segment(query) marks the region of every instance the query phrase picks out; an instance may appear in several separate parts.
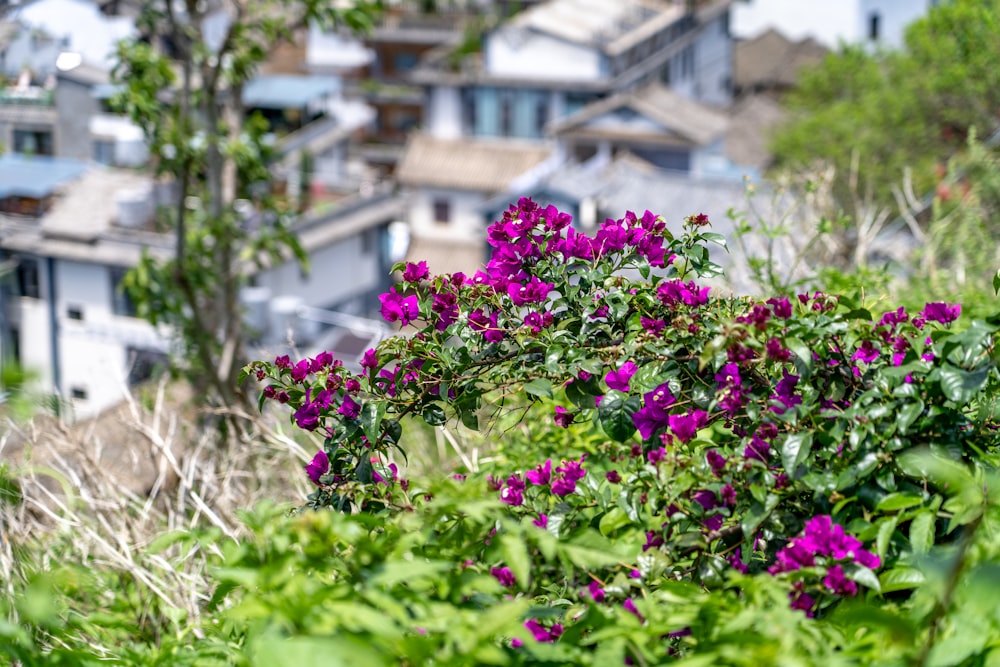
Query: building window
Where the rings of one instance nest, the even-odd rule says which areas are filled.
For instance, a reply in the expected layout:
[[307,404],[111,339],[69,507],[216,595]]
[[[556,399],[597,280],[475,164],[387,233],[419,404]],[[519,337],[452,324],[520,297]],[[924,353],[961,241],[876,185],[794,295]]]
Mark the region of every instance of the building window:
[[167,355],[160,351],[133,347],[129,347],[126,352],[128,365],[128,383],[130,387],[152,379],[167,370],[169,362]]
[[543,136],[546,125],[548,121],[549,109],[549,101],[546,95],[540,94],[535,101],[535,126],[537,129],[537,136]]
[[414,53],[400,52],[402,53],[396,53],[393,58],[393,68],[396,73],[406,73],[413,69],[418,64],[418,55]]
[[124,287],[123,281],[128,269],[123,267],[112,267],[109,269],[111,292],[112,313],[116,315],[130,317],[137,317],[137,309],[135,304]]
[[504,137],[513,135],[513,121],[512,98],[511,91],[507,90],[502,90],[499,95],[499,135]]
[[54,155],[52,132],[48,131],[28,130],[19,130],[15,129],[13,133],[13,152],[32,155]]
[[93,157],[96,162],[101,164],[110,165],[114,165],[114,151],[115,145],[113,141],[101,140],[95,140],[93,143]]
[[67,318],[74,320],[83,321],[84,318],[82,306],[72,305],[67,307]]
[[18,290],[18,294],[23,297],[38,299],[41,295],[39,279],[39,274],[38,261],[35,259],[20,257],[18,261],[16,272]]
[[9,340],[7,342],[10,346],[9,351],[5,357],[17,364],[21,364],[21,339],[19,326],[11,326],[8,328]]
[[86,388],[78,386],[72,386],[71,389],[71,397],[76,400],[87,400],[88,394]]
[[433,207],[434,221],[439,224],[448,224],[451,220],[451,209],[450,202],[445,199],[435,199],[433,203]]
[[880,38],[880,16],[879,12],[870,12],[868,19],[868,40],[875,41]]

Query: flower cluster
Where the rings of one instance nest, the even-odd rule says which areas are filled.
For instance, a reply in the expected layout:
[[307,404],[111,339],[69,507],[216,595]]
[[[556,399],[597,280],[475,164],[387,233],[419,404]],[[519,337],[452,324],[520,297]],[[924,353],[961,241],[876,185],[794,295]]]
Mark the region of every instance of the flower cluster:
[[[777,552],[775,562],[767,571],[773,575],[798,571],[806,568],[825,567],[822,579],[822,592],[842,596],[855,596],[858,592],[857,583],[848,578],[843,566],[859,565],[869,569],[877,569],[882,564],[878,556],[864,549],[861,541],[845,532],[843,527],[834,523],[830,515],[819,515],[807,521],[801,535],[794,538],[782,549]],[[799,581],[790,596],[793,608],[801,609],[810,613],[817,601],[804,590],[804,585]]]

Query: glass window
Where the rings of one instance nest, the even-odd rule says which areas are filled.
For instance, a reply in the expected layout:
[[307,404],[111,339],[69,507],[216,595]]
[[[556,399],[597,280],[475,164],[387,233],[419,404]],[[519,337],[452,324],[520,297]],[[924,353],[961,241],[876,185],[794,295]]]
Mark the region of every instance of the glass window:
[[451,211],[450,202],[446,199],[435,199],[433,203],[433,207],[434,221],[439,224],[449,224],[451,217],[450,215]]
[[115,315],[131,317],[137,317],[137,309],[135,304],[129,296],[122,283],[128,269],[123,267],[111,267],[109,271],[112,294],[112,311]]
[[18,259],[16,274],[19,296],[37,299],[41,297],[40,290],[38,261],[35,259],[22,257]]

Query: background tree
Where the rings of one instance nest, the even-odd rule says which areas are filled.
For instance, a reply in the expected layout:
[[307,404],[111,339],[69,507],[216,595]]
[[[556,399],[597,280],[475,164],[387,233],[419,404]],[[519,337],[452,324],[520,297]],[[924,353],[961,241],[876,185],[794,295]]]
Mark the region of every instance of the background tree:
[[[289,229],[294,213],[271,192],[268,161],[272,154],[266,122],[259,115],[245,120],[240,98],[243,88],[276,45],[294,40],[304,29],[316,25],[326,28],[343,26],[353,31],[368,31],[380,3],[361,0],[347,4],[310,0],[143,0],[137,22],[139,37],[120,43],[114,79],[124,85],[115,102],[142,128],[148,141],[156,176],[175,185],[176,200],[171,218],[177,245],[170,261],[158,262],[147,255],[125,281],[141,315],[155,325],[166,324],[177,334],[179,367],[193,380],[196,389],[224,407],[247,403],[237,386],[238,371],[246,361],[239,291],[254,262],[297,255],[303,262],[306,258]],[[253,216],[249,216],[241,201],[252,203]]]
[[794,171],[814,167],[820,161],[836,167],[835,195],[849,211],[851,198],[870,196],[887,206],[894,206],[893,187],[903,179],[905,169],[910,169],[917,192],[928,190],[937,178],[935,169],[963,147],[971,127],[984,137],[997,128],[1000,97],[1000,4],[997,0],[958,0],[937,6],[908,29],[903,50],[871,53],[860,47],[846,47],[815,68],[804,72],[797,88],[786,100],[794,119],[779,131],[773,144],[777,167]]

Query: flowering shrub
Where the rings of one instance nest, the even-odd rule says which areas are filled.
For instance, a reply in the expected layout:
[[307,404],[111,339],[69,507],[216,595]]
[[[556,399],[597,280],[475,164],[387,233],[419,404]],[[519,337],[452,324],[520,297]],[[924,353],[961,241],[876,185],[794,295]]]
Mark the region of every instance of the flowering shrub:
[[492,259],[478,274],[430,276],[425,263],[399,265],[403,282],[381,298],[384,318],[414,328],[367,351],[356,374],[328,354],[298,361],[255,362],[246,371],[265,384],[261,399],[287,403],[298,427],[325,435],[325,445],[305,470],[316,486],[308,506],[369,513],[424,512],[434,495],[411,485],[391,458],[404,450],[403,427],[412,418],[437,428],[453,420],[475,430],[512,405],[523,409],[520,436],[501,442],[490,473],[461,483],[479,485],[497,501],[492,519],[460,567],[490,577],[501,592],[547,602],[524,612],[523,630],[505,645],[548,659],[543,646],[573,644],[586,654],[613,644],[615,661],[655,662],[694,650],[714,631],[706,620],[662,608],[689,585],[728,596],[752,590],[782,590],[790,611],[806,617],[827,615],[842,599],[914,589],[913,560],[972,519],[949,506],[910,454],[927,447],[954,463],[993,460],[998,445],[993,323],[977,321],[956,330],[960,305],[934,302],[915,313],[863,304],[817,292],[756,300],[720,294],[697,281],[719,274],[706,245],[725,243],[703,216],[689,216],[677,237],[652,212],[606,221],[592,237],[574,230],[568,215],[523,198],[488,229]]

